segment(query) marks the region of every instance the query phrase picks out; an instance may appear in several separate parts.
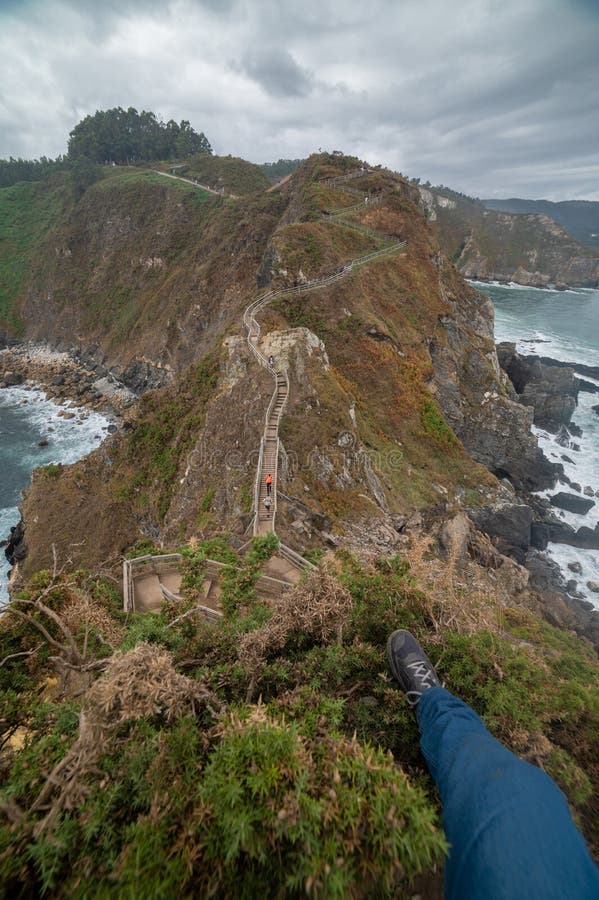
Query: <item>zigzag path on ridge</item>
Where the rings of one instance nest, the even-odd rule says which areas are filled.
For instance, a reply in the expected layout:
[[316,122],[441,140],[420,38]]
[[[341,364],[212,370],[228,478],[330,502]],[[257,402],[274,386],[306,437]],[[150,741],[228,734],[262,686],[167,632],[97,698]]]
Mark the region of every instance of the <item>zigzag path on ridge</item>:
[[[406,246],[406,241],[400,241],[366,255],[352,259],[331,275],[321,277],[297,286],[267,293],[252,301],[244,311],[243,321],[248,333],[247,338],[249,347],[259,364],[268,370],[274,378],[275,386],[266,414],[264,431],[261,439],[254,491],[254,509],[253,530],[255,536],[275,533],[277,498],[279,438],[279,424],[289,393],[289,380],[287,370],[283,367],[271,366],[258,348],[260,341],[260,326],[255,317],[260,310],[274,299],[286,295],[305,292],[327,286],[350,274],[352,269]],[[323,214],[322,218],[326,221],[333,220],[340,224],[383,239],[388,237],[357,223],[343,220],[342,213],[368,207],[368,202],[381,203],[382,195],[374,197],[366,194],[364,204],[356,204],[351,207]],[[346,181],[367,175],[369,170],[361,170],[321,182],[329,186],[343,185]],[[270,496],[270,508],[264,502],[267,496],[266,478],[269,474],[273,478]],[[348,193],[357,194],[357,190],[348,188]]]

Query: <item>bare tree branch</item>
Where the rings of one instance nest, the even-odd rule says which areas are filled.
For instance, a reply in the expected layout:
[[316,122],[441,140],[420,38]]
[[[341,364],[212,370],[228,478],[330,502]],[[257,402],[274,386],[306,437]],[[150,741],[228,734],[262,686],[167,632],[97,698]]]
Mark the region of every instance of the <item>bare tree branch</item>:
[[170,628],[179,622],[189,617],[195,613],[199,612],[203,612],[207,607],[200,605],[195,607],[181,615],[177,617],[166,625],[166,628]]
[[[35,601],[19,599],[12,602],[31,606],[42,612],[56,624],[63,634],[70,648],[72,654],[76,659],[81,659],[81,654],[78,648],[72,633],[58,614],[48,607],[39,598]],[[30,617],[28,617],[30,621],[35,621]]]
[[0,668],[2,668],[9,660],[24,656],[29,657],[36,653],[44,644],[39,644],[38,646],[32,649],[25,651],[15,653],[9,655],[5,657],[0,662]]
[[10,613],[17,616],[37,629],[44,637],[46,641],[63,653],[68,649],[65,646],[54,639],[40,622],[29,615],[15,608],[13,604],[16,602],[25,602],[23,601],[13,601],[10,606]]

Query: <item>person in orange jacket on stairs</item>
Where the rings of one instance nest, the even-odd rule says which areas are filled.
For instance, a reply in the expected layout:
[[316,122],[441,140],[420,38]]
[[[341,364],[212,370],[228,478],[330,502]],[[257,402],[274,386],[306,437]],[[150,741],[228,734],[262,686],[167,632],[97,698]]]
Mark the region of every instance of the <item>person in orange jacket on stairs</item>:
[[265,481],[266,485],[267,496],[270,496],[272,488],[273,480],[273,476],[269,473],[266,477]]

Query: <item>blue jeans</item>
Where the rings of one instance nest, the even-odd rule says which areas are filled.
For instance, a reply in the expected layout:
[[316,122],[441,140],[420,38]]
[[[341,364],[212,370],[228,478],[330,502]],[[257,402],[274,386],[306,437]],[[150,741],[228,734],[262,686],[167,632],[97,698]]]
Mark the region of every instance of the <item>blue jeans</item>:
[[594,864],[584,841],[572,820],[566,799],[550,777],[540,769],[518,758],[492,737],[477,714],[467,705],[443,688],[433,687],[423,694],[417,706],[422,750],[439,791],[443,807],[443,824],[450,847],[445,874],[445,892],[447,900],[599,900],[599,871]]

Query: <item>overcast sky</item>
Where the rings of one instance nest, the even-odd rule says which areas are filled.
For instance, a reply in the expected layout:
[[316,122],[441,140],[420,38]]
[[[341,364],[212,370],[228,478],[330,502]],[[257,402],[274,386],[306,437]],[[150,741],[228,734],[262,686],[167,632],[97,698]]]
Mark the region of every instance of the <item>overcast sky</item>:
[[117,106],[152,110],[165,119],[187,119],[208,137],[216,153],[238,155],[255,162],[301,157],[319,149],[335,149],[478,196],[599,200],[599,0],[300,0],[0,0],[0,157],[54,155],[65,152],[69,131],[87,114]]

